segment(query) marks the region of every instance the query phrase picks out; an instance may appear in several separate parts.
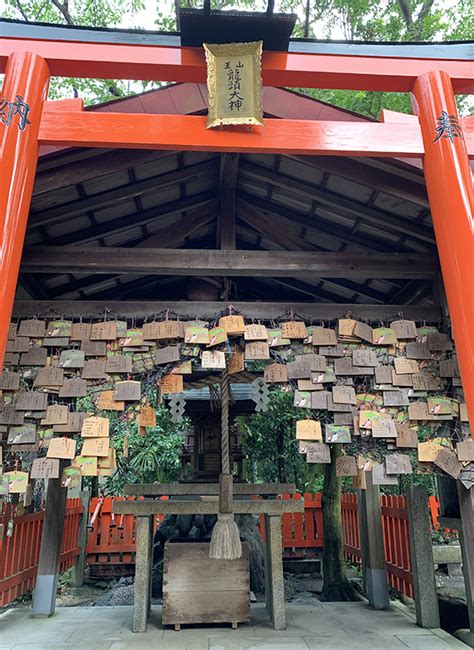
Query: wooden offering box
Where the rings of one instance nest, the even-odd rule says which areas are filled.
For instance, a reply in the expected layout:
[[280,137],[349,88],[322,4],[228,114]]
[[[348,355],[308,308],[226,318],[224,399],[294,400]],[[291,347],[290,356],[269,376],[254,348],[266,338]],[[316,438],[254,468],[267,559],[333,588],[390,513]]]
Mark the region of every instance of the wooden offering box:
[[250,620],[249,552],[247,543],[243,543],[243,551],[242,558],[235,560],[215,560],[209,558],[209,543],[188,543],[168,542],[165,546],[163,576],[163,625],[174,625],[178,631],[181,624],[210,623],[231,623],[235,628],[238,622],[246,622]]

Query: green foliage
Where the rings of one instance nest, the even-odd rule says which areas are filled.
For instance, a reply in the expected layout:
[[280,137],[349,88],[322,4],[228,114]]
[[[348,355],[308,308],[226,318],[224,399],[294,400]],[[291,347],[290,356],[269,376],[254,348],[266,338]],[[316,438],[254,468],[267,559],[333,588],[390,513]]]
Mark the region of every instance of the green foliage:
[[[177,480],[181,473],[181,465],[180,456],[184,441],[183,434],[189,423],[187,418],[177,424],[172,421],[170,412],[165,404],[157,405],[151,394],[149,398],[150,405],[156,408],[157,420],[157,426],[146,429],[146,435],[139,434],[137,421],[133,414],[134,407],[125,412],[97,411],[89,394],[86,398],[78,398],[76,407],[78,411],[93,412],[97,415],[108,418],[110,423],[110,440],[116,451],[117,469],[112,476],[106,478],[105,493],[112,495],[122,495],[124,485],[128,483],[136,483],[171,482]],[[83,440],[78,435],[77,440],[80,448]],[[124,455],[124,447],[128,449],[128,455]]]
[[[143,0],[61,0],[4,0],[3,6],[2,17],[11,18],[28,22],[42,22],[56,24],[101,27],[105,28],[122,26],[141,10],[145,9],[145,4]],[[131,90],[130,83],[122,80],[107,80],[87,79],[53,78],[50,83],[49,98],[53,99],[73,97],[82,97],[87,104],[106,101],[142,90],[141,84],[135,90]]]
[[[307,464],[304,456],[298,452],[298,442],[295,438],[296,421],[302,418],[306,412],[293,406],[294,393],[273,388],[270,392],[270,398],[267,411],[254,414],[242,422],[245,433],[243,440],[243,448],[248,460],[247,466],[250,480],[264,482],[288,482],[295,483],[299,491],[315,492],[321,490],[323,479],[320,467]],[[317,414],[313,413],[313,417],[317,418]]]

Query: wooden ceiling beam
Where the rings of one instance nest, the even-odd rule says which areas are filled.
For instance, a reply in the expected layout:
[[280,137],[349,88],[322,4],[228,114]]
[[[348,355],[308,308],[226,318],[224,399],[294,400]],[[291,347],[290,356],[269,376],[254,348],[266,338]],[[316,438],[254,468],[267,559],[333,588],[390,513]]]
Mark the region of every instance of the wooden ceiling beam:
[[89,156],[76,160],[70,160],[70,154],[58,155],[56,159],[56,165],[52,167],[53,157],[49,166],[42,165],[40,157],[39,170],[36,175],[33,193],[33,197],[49,192],[62,189],[69,186],[108,175],[132,167],[176,155],[174,151],[126,150],[101,150],[89,149]]
[[[151,317],[168,312],[184,318],[213,318],[227,309],[227,302],[187,301],[173,301],[169,300],[159,301],[121,301],[105,300],[85,301],[81,300],[57,301],[15,301],[13,315],[16,319],[36,316],[40,318],[54,318],[59,314],[69,318],[95,318],[106,311],[112,316],[127,318],[133,317],[138,319]],[[383,320],[397,319],[403,312],[404,318],[422,322],[437,323],[440,319],[440,311],[438,307],[430,306],[363,304],[354,304],[342,303],[338,304],[309,302],[292,303],[286,302],[233,302],[234,309],[251,319],[274,320],[291,313],[310,319],[333,320],[342,317],[350,311],[355,318],[376,322]]]
[[241,172],[244,176],[258,179],[259,183],[266,181],[281,188],[286,192],[300,196],[305,196],[314,201],[319,202],[334,209],[341,215],[345,213],[353,217],[356,216],[389,232],[407,234],[414,238],[434,244],[434,234],[431,229],[418,225],[412,220],[400,217],[372,208],[348,198],[334,194],[325,190],[323,191],[312,185],[270,170],[247,161],[241,161]]
[[[206,226],[214,219],[214,213],[207,211],[203,212],[199,209],[183,216],[176,222],[172,228],[168,226],[156,232],[152,235],[134,246],[131,250],[147,247],[153,247],[158,244],[167,247],[175,247],[183,244],[185,239],[198,230],[202,230]],[[51,298],[56,298],[74,291],[80,291],[81,289],[90,288],[103,283],[103,276],[99,280],[96,273],[59,286],[48,291]],[[108,279],[117,279],[121,277],[120,275],[109,275]],[[137,256],[141,255],[137,251]]]
[[35,246],[25,248],[22,261],[22,271],[32,273],[85,273],[108,274],[113,273],[159,275],[205,275],[216,276],[295,277],[364,278],[427,279],[438,277],[439,269],[436,257],[423,254],[393,253],[362,253],[303,251],[229,251],[197,249],[141,248],[139,254],[135,248],[113,247],[94,248]]
[[[313,214],[301,213],[293,209],[288,209],[280,205],[263,200],[256,196],[243,192],[239,192],[238,215],[243,219],[242,205],[248,210],[246,215],[247,223],[255,228],[264,213],[270,219],[275,218],[291,232],[296,223],[303,225],[312,231],[317,238],[318,233],[322,232],[335,238],[339,243],[354,244],[365,250],[382,252],[391,250],[390,245],[369,235],[353,233],[348,229],[320,217],[317,212]],[[396,246],[394,242],[392,249]]]
[[[348,279],[342,278],[338,279],[332,278],[324,278],[324,284],[327,286],[334,286],[337,288],[343,288],[363,297],[367,298],[376,302],[385,302],[387,298],[386,294],[376,290],[365,284],[360,284]],[[266,242],[261,242],[261,247],[265,250],[274,250],[266,245]],[[278,238],[274,235],[270,238],[276,242]],[[266,227],[262,228],[262,234],[267,238],[267,235],[263,233]],[[284,237],[282,234],[281,242],[284,244]],[[393,287],[393,280],[388,283]],[[315,247],[311,247],[312,250],[319,250]],[[319,278],[312,278],[318,282]],[[302,240],[305,244],[309,244],[304,240]],[[293,284],[299,281],[293,280]],[[398,289],[399,285],[395,284],[396,288]],[[282,245],[282,249],[287,247]],[[239,228],[240,233],[243,229]],[[291,282],[290,278],[287,282]],[[259,225],[261,220],[258,221]],[[261,226],[255,226],[259,228]]]
[[364,164],[365,158],[356,159],[352,158],[325,156],[287,156],[301,163],[319,170],[328,172],[366,186],[377,191],[414,203],[423,207],[430,207],[425,185],[406,179],[399,178],[396,172],[392,173]]
[[120,203],[128,199],[147,193],[159,191],[176,184],[193,180],[202,175],[207,175],[217,170],[217,164],[215,160],[209,160],[140,181],[89,196],[51,208],[36,212],[31,211],[29,217],[28,228],[32,229],[42,226],[48,226],[61,221],[70,219],[76,215],[83,214],[87,211],[100,209],[113,204]]
[[162,217],[167,217],[175,215],[179,215],[188,210],[200,207],[203,213],[208,211],[215,216],[217,205],[214,191],[207,191],[202,193],[193,195],[186,199],[179,199],[144,211],[140,214],[136,213],[122,217],[63,235],[48,239],[48,244],[55,246],[64,246],[90,243],[104,237],[129,230],[137,226],[151,222]]

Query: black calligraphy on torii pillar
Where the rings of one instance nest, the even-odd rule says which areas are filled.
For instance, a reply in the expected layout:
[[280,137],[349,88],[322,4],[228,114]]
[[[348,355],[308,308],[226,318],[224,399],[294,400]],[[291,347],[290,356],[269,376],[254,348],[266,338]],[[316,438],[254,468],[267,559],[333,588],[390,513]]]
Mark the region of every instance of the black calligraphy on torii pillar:
[[15,102],[9,101],[4,97],[0,97],[0,121],[8,127],[12,122],[13,117],[17,115],[18,117],[18,127],[20,131],[25,130],[26,126],[31,123],[28,119],[28,115],[30,111],[29,105],[24,102],[23,98],[17,94]]
[[440,116],[436,118],[438,125],[435,130],[437,135],[433,143],[435,143],[442,138],[448,138],[452,144],[455,137],[464,138],[456,116],[448,114],[447,111],[442,111]]

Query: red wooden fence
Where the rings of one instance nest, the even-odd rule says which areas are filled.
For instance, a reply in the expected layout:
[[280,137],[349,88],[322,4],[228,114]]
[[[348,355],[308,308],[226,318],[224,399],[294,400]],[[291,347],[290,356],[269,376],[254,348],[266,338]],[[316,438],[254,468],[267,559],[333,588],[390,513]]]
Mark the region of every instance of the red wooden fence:
[[358,500],[356,494],[347,493],[342,495],[341,503],[341,507],[344,542],[344,551],[346,559],[353,564],[360,564],[361,560],[361,549],[358,510]]
[[[0,515],[0,521],[4,526],[5,533],[0,541],[0,606],[4,606],[23,594],[33,589],[36,581],[41,538],[44,516],[44,511],[13,517],[13,527],[12,536],[7,536],[6,532],[9,521],[11,517],[9,513]],[[83,513],[83,506],[80,499],[67,499],[67,503],[61,550],[60,571],[62,572],[73,566],[78,555],[77,536],[80,518]]]
[[[413,598],[413,578],[411,566],[408,531],[408,524],[405,497],[386,495],[382,495],[381,502],[386,563],[389,585],[398,591]],[[90,534],[86,550],[88,564],[113,563],[134,563],[135,542],[134,520],[133,516],[116,517],[113,523],[111,514],[112,499],[106,499],[94,529]],[[304,497],[304,513],[285,513],[282,518],[282,532],[284,552],[285,557],[300,557],[323,547],[324,539],[321,493],[313,494],[284,494],[280,498],[300,500]],[[342,516],[344,539],[344,551],[347,560],[355,564],[361,565],[361,544],[360,539],[357,495],[348,493],[342,495]],[[431,496],[429,505],[434,529],[438,527],[438,500]],[[94,510],[96,500],[92,499],[89,512]],[[263,515],[260,521],[260,532],[263,537]],[[155,525],[155,530],[162,518],[158,516]]]
[[[296,557],[305,553],[310,549],[315,549],[322,548],[324,539],[323,531],[322,498],[322,493],[313,494],[309,493],[301,494],[297,493],[295,494],[286,494],[282,495],[282,499],[300,500],[304,497],[304,513],[285,513],[282,517],[282,527],[283,545],[286,555],[290,554]],[[260,526],[262,537],[263,535],[263,522],[261,518]]]
[[[86,550],[86,560],[89,565],[106,564],[135,564],[135,533],[136,519],[132,515],[114,516],[112,512],[113,501],[134,500],[136,497],[105,497],[99,515],[95,521],[94,528],[89,533]],[[90,500],[89,514],[93,515],[97,502],[97,497]],[[157,515],[154,524],[154,532],[163,519],[164,515]],[[160,498],[167,501],[168,497],[165,496]]]

